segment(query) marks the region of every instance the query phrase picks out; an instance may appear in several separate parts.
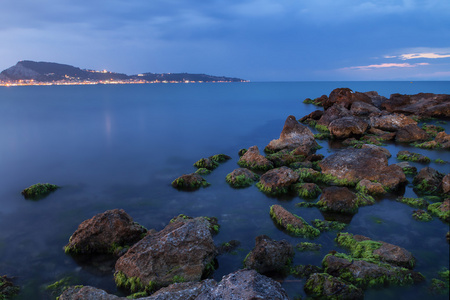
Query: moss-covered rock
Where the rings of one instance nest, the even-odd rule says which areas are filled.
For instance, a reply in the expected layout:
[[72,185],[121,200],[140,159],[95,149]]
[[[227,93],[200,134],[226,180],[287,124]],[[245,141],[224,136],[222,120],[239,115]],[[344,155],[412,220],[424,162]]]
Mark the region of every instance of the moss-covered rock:
[[19,293],[20,289],[19,287],[14,285],[11,278],[9,278],[6,276],[0,276],[0,298],[1,300],[6,299],[4,300],[12,298]]
[[238,162],[238,165],[244,168],[246,168],[250,169],[254,171],[266,171],[271,169],[274,167],[272,162],[262,155],[261,155],[259,150],[257,146],[252,146],[241,156]]
[[432,220],[432,216],[425,211],[426,210],[418,209],[413,211],[412,216],[415,220],[420,221],[427,222]]
[[304,285],[304,289],[307,294],[315,299],[328,299],[332,300],[345,299],[364,299],[364,294],[362,290],[354,285],[346,281],[328,274],[324,273],[316,273],[311,275]]
[[437,202],[429,205],[427,209],[432,214],[437,216],[442,220],[446,222],[450,222],[450,198],[442,202]]
[[275,222],[280,226],[293,235],[305,237],[312,238],[316,237],[320,235],[320,231],[317,229],[311,226],[302,218],[298,216],[291,213],[279,205],[272,205],[270,209],[270,215]]
[[259,180],[259,176],[253,172],[245,168],[238,168],[233,171],[226,176],[226,182],[231,186],[235,188],[242,188],[247,187],[253,185],[255,181]]
[[335,230],[340,231],[344,229],[348,225],[345,223],[340,222],[336,221],[331,221],[315,219],[311,222],[313,226],[321,231],[321,232],[326,231]]
[[299,197],[304,198],[315,198],[319,195],[320,195],[322,191],[319,186],[313,183],[299,183],[294,185],[293,189],[295,190]]
[[205,168],[209,170],[212,170],[218,167],[219,165],[220,164],[216,161],[212,159],[208,158],[201,158],[201,159],[194,163],[194,166],[198,168]]
[[417,162],[422,163],[428,163],[431,161],[430,158],[418,153],[415,153],[404,150],[405,151],[399,151],[397,154],[397,159],[401,160]]
[[442,193],[442,181],[444,177],[444,174],[430,167],[426,167],[421,169],[417,175],[413,178],[414,190],[417,193],[423,195],[438,195]]
[[195,190],[200,188],[201,187],[206,187],[210,185],[205,179],[198,174],[194,173],[190,173],[192,174],[186,174],[179,177],[172,182],[172,186],[175,188],[183,190]]
[[269,171],[265,173],[261,176],[260,180],[257,184],[257,187],[263,192],[271,195],[275,195],[286,194],[290,189],[291,185],[297,181],[299,177],[297,173],[291,169],[287,167],[281,167]]
[[415,208],[425,208],[428,206],[428,202],[425,199],[421,198],[412,198],[404,197],[401,197],[397,198],[397,201],[408,205]]
[[339,212],[337,213],[355,214],[358,210],[358,205],[357,196],[346,187],[326,187],[323,191],[322,195],[317,203],[322,211]]
[[302,242],[296,245],[296,249],[300,251],[320,251],[323,245],[314,243],[306,242]]
[[24,189],[21,193],[23,194],[26,199],[36,199],[34,200],[40,199],[46,196],[52,192],[59,188],[58,186],[53,184],[47,183],[38,183]]
[[278,152],[271,154],[269,154],[265,157],[268,159],[273,163],[275,167],[288,166],[293,163],[297,162],[301,162],[305,160],[305,156],[303,155],[298,155],[295,150],[290,151],[285,149]]

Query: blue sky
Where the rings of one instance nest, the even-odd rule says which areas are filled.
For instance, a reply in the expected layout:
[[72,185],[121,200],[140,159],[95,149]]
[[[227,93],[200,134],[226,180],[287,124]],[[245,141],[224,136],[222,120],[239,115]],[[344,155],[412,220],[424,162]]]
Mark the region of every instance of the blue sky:
[[125,74],[178,72],[201,73],[239,77],[253,81],[346,80],[450,80],[450,0],[442,0],[215,0],[39,0],[0,0],[0,70],[6,69],[20,60],[46,61],[64,63],[88,69],[104,69]]

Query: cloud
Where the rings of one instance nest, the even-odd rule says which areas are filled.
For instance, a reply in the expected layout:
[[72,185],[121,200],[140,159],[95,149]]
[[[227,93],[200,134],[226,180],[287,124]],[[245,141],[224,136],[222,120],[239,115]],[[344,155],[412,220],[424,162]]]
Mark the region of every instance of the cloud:
[[437,59],[438,58],[449,58],[450,56],[450,54],[443,54],[433,53],[429,52],[431,53],[419,53],[401,54],[399,57],[400,59],[405,60],[421,58]]
[[382,64],[375,64],[364,66],[357,66],[342,68],[342,70],[369,70],[385,68],[411,68],[419,66],[430,65],[427,63],[418,63],[414,64],[404,63],[384,63]]

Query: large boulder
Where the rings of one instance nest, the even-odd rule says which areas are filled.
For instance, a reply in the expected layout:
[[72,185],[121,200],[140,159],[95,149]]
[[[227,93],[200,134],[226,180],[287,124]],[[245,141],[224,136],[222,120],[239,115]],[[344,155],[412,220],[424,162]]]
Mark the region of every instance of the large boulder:
[[290,115],[286,120],[284,126],[280,135],[279,139],[273,140],[265,147],[265,151],[269,153],[277,152],[284,149],[291,150],[296,150],[296,154],[307,155],[314,153],[317,148],[318,144],[315,140],[314,135],[309,128],[299,123],[294,116]]
[[333,121],[344,117],[348,117],[352,116],[351,112],[347,109],[344,107],[340,105],[333,105],[325,111],[317,123],[318,124],[324,126],[328,126]]
[[372,181],[376,181],[382,184],[389,189],[396,189],[398,186],[406,181],[405,175],[400,167],[396,165],[388,165],[388,160],[384,152],[369,148],[363,149],[358,149],[348,148],[335,153],[322,160],[319,164],[322,170],[322,173],[331,175],[341,180],[346,180],[350,182],[356,183],[363,179],[367,179]]
[[364,102],[355,102],[351,105],[351,109],[350,110],[353,115],[358,116],[365,116],[369,115],[373,113],[380,113],[380,111],[378,108],[371,104]]
[[209,269],[213,269],[213,261],[216,254],[216,248],[213,241],[210,229],[210,223],[204,218],[200,217],[193,219],[189,219],[177,218],[162,230],[152,235],[148,235],[129,249],[127,253],[118,259],[115,266],[116,271],[115,275],[116,283],[120,286],[128,288],[138,281],[140,286],[135,290],[141,290],[148,286],[155,287],[167,286],[177,280],[190,281],[199,281],[202,277]]
[[210,185],[202,176],[197,173],[192,173],[190,174],[185,174],[181,176],[176,179],[171,183],[173,187],[178,189],[185,190],[195,190],[200,188],[201,187],[206,187]]
[[289,298],[286,292],[279,283],[253,270],[243,269],[224,276],[217,286],[209,290],[204,292],[197,297],[196,300],[242,300],[263,299],[288,300]]
[[232,187],[237,188],[242,188],[250,186],[256,181],[259,179],[259,176],[253,172],[245,168],[239,168],[234,170],[226,176],[226,182],[230,184]]
[[255,171],[265,171],[269,170],[273,168],[273,163],[264,156],[260,154],[260,152],[257,146],[256,145],[251,147],[239,158],[238,165],[245,168],[248,168]]
[[330,123],[328,127],[331,134],[337,138],[341,139],[349,137],[355,135],[362,135],[367,129],[369,125],[361,119],[357,117],[349,116],[350,117],[345,117],[335,120]]
[[426,132],[417,125],[415,124],[410,124],[406,126],[401,128],[397,131],[397,133],[395,139],[398,142],[416,142],[428,140],[430,137]]
[[172,284],[167,287],[162,288],[148,297],[140,298],[142,300],[195,300],[200,294],[213,288],[217,285],[216,281],[212,279],[208,279],[200,282],[188,282],[176,283]]
[[392,94],[389,99],[382,104],[382,108],[383,108],[390,112],[394,112],[419,115],[429,117],[450,117],[450,95],[446,94],[418,93],[420,94],[410,95]]
[[413,120],[413,119],[402,114],[386,114],[388,115],[375,116],[371,116],[370,118],[371,126],[378,129],[389,131],[397,131],[402,128],[408,125],[412,124],[417,125],[417,122]]
[[367,95],[363,93],[358,92],[354,92],[348,88],[335,88],[330,94],[327,100],[321,103],[325,110],[334,105],[338,104],[345,107],[349,109],[353,102],[364,102],[370,104],[372,103],[371,98]]
[[94,287],[88,286],[71,286],[64,290],[64,292],[56,299],[63,300],[86,300],[90,299],[107,300],[114,300],[125,299],[127,298],[122,298],[115,295],[109,294],[105,291]]
[[345,213],[356,213],[358,209],[358,203],[356,195],[347,188],[345,187],[338,187],[332,186],[324,189],[320,198],[317,204],[319,205],[321,210],[334,212]]
[[113,209],[96,215],[90,219],[83,221],[78,228],[69,239],[69,243],[64,248],[66,253],[79,254],[96,254],[113,253],[121,247],[128,247],[139,241],[146,234],[147,230],[143,227],[135,222],[123,209]]
[[258,184],[257,185],[261,191],[273,195],[287,193],[291,185],[297,181],[299,177],[298,173],[287,167],[284,166],[279,168],[274,169],[267,172],[262,175]]
[[337,277],[335,277],[325,273],[314,273],[309,277],[304,286],[304,289],[307,294],[312,296],[315,299],[344,299],[353,300],[364,299],[364,295],[363,290]]
[[277,241],[273,240],[264,234],[255,238],[255,247],[249,254],[244,261],[244,266],[255,270],[262,274],[280,273],[287,273],[290,264],[294,255],[294,250],[292,245],[285,240]]

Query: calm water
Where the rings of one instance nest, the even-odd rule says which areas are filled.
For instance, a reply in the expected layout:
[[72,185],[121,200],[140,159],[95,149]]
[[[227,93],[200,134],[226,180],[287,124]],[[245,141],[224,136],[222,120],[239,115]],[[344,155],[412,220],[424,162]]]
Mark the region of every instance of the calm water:
[[[238,150],[255,145],[262,149],[273,139],[278,138],[287,116],[292,114],[299,118],[318,108],[301,103],[307,97],[315,98],[330,93],[334,88],[348,87],[356,91],[374,90],[387,97],[392,93],[412,94],[421,92],[450,93],[450,82],[303,82],[293,83],[177,84],[103,86],[0,87],[0,230],[0,275],[14,276],[23,289],[19,299],[50,299],[45,286],[68,276],[73,284],[92,285],[117,294],[111,269],[99,264],[92,266],[64,254],[63,247],[81,222],[108,209],[122,208],[146,228],[162,229],[171,218],[181,213],[193,216],[209,215],[218,217],[222,229],[215,239],[217,245],[235,238],[242,243],[236,254],[218,257],[219,267],[214,276],[219,281],[221,277],[242,267],[242,260],[253,247],[256,235],[266,234],[277,240],[286,239],[294,245],[307,239],[292,237],[277,229],[268,215],[270,205],[278,203],[309,221],[323,217],[317,209],[294,207],[302,199],[295,197],[280,199],[267,197],[254,187],[238,190],[229,187],[223,178],[237,166]],[[444,238],[449,226],[436,219],[428,223],[415,222],[411,216],[413,208],[393,201],[394,196],[388,196],[373,206],[361,208],[348,227],[346,231],[399,245],[411,251],[418,260],[416,269],[428,277],[428,282],[422,286],[370,290],[366,291],[366,299],[409,299],[430,298],[425,287],[441,268],[449,265],[449,245]],[[180,192],[170,186],[171,181],[182,174],[194,172],[193,164],[197,159],[220,153],[228,154],[233,158],[205,177],[213,185],[195,192]],[[296,252],[294,264],[319,264],[324,255],[333,249],[339,249],[333,241],[336,232],[324,233],[314,241],[324,246],[319,253]],[[20,193],[22,189],[38,182],[50,182],[63,187],[41,201],[26,201]],[[283,284],[291,297],[304,296],[303,281],[289,276]],[[449,152],[414,149],[412,150],[436,158],[450,160]],[[395,153],[410,147],[388,144],[392,156],[390,163],[396,163]],[[335,150],[322,140],[320,153],[328,155]],[[439,165],[432,162],[430,166],[448,174],[450,165]],[[404,192],[408,196],[415,196],[409,184]]]

